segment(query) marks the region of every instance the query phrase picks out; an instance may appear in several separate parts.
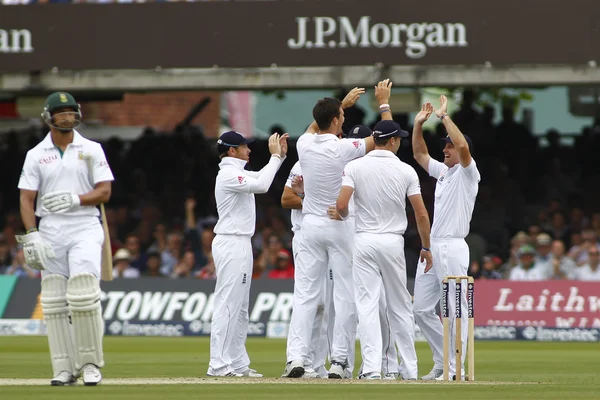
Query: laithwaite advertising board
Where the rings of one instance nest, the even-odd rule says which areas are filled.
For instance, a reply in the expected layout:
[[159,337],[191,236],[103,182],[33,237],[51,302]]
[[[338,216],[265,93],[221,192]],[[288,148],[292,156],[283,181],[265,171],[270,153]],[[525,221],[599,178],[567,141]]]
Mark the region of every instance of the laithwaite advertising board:
[[385,64],[390,65],[482,65],[490,61],[493,65],[539,64],[558,65],[586,65],[590,61],[600,61],[600,2],[585,0],[507,0],[500,2],[457,0],[450,3],[440,0],[431,0],[426,3],[376,0],[366,2],[330,1],[280,1],[117,4],[54,4],[3,7],[0,13],[0,71],[48,70],[54,67],[61,69],[136,69],[209,67],[332,66]]

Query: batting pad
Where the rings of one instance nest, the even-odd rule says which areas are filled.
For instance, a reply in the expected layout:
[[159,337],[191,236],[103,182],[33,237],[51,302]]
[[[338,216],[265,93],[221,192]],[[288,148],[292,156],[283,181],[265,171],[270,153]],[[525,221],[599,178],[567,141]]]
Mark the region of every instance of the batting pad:
[[102,341],[104,330],[104,322],[102,316],[100,298],[101,292],[98,278],[89,273],[81,273],[73,276],[68,280],[67,295],[67,299],[70,307],[76,347],[75,367],[79,370],[86,364],[91,363],[99,367],[104,367]]
[[62,371],[67,371],[72,374],[74,370],[75,354],[75,345],[68,317],[69,309],[66,297],[67,285],[67,278],[61,275],[48,275],[43,278],[41,282],[41,299],[42,311],[46,324],[47,334],[53,370],[55,376]]

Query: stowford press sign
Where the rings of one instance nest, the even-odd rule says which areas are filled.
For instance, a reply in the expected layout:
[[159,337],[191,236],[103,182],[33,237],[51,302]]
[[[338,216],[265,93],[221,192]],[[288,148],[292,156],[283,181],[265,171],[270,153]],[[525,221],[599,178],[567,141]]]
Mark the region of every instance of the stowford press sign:
[[33,52],[34,49],[32,45],[32,33],[27,29],[0,29],[0,53],[28,53]]
[[362,16],[355,25],[348,17],[343,16],[338,18],[326,17],[296,17],[297,33],[296,38],[288,38],[287,45],[290,49],[361,48],[399,48],[404,47],[406,56],[413,59],[421,58],[426,55],[428,48],[443,47],[467,47],[467,27],[461,23],[395,23],[387,24],[374,22],[370,16]]

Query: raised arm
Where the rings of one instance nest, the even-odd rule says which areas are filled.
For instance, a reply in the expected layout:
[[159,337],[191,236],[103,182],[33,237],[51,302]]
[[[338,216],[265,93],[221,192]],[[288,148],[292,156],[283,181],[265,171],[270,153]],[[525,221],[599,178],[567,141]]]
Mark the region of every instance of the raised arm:
[[462,133],[450,118],[450,117],[447,113],[447,100],[446,96],[442,95],[440,97],[440,108],[434,112],[440,118],[454,146],[458,153],[460,165],[464,168],[468,167],[471,163],[472,159],[468,143]]
[[413,130],[412,145],[414,158],[423,169],[428,172],[430,157],[423,135],[422,126],[426,122],[433,112],[433,106],[429,103],[425,103],[422,107],[420,112],[415,117]]

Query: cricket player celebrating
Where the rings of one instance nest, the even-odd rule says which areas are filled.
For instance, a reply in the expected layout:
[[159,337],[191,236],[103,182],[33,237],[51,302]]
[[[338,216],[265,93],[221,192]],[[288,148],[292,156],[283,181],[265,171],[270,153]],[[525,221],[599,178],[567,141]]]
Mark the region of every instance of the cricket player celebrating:
[[385,120],[378,123],[374,129],[375,150],[363,158],[350,162],[345,168],[342,186],[336,205],[338,212],[343,219],[347,219],[350,199],[354,193],[356,229],[353,263],[355,299],[358,313],[363,366],[362,379],[381,379],[382,365],[382,335],[380,321],[380,297],[383,291],[386,297],[387,315],[393,340],[404,363],[408,379],[417,379],[417,359],[414,344],[414,322],[411,297],[406,285],[407,281],[403,234],[407,227],[406,208],[406,196],[410,200],[415,213],[418,229],[422,241],[421,260],[426,260],[428,268],[432,263],[429,233],[429,218],[421,195],[418,177],[413,168],[399,160],[396,154],[400,146],[401,138],[408,136],[408,132],[402,130],[398,124],[392,121]]
[[243,377],[241,376],[262,377],[262,375],[249,368],[250,362],[245,346],[247,336],[249,317],[248,313],[250,288],[253,265],[253,256],[251,238],[254,234],[256,222],[255,193],[266,193],[270,186],[287,153],[287,134],[280,136],[274,133],[269,139],[270,162],[259,172],[246,171],[244,168],[249,159],[250,150],[248,146],[249,140],[236,131],[230,131],[221,135],[218,141],[218,151],[221,157],[220,170],[216,178],[215,195],[219,219],[214,229],[216,235],[212,244],[212,251],[217,277],[215,290],[214,311],[212,320],[210,342],[210,360],[207,376]]
[[[338,99],[326,98],[319,101],[313,109],[314,122],[312,127],[316,124],[316,134],[305,133],[297,140],[297,149],[305,187],[305,195],[302,206],[302,239],[308,256],[302,263],[303,274],[296,274],[293,308],[287,350],[287,362],[283,377],[300,378],[304,373],[305,361],[309,359],[311,341],[315,316],[325,288],[323,281],[327,275],[327,271],[331,270],[333,278],[333,299],[335,315],[331,348],[329,378],[340,379],[345,377],[344,369],[348,366],[349,347],[356,333],[356,314],[352,283],[352,239],[354,235],[354,228],[349,221],[334,220],[329,217],[329,208],[334,205],[342,183],[342,175],[345,165],[352,160],[363,156],[375,147],[372,137],[364,139],[338,139],[344,120],[344,108],[352,106],[365,91],[361,88],[353,88],[342,103]],[[388,99],[392,84],[386,80],[384,89]]]
[[[281,201],[282,207],[291,209],[291,218],[293,235],[292,246],[295,269],[295,281],[301,282],[305,281],[297,275],[305,273],[301,263],[307,254],[302,238],[301,224],[302,220],[302,200],[304,197],[304,190],[300,163],[296,162],[293,166],[288,177],[282,196]],[[316,378],[327,377],[328,373],[325,368],[325,362],[329,350],[327,330],[327,323],[329,316],[329,308],[326,293],[329,293],[329,280],[326,276],[322,281],[326,286],[323,296],[318,305],[312,332],[311,337],[311,350],[309,356],[305,361],[303,378]],[[296,291],[300,290],[299,285],[294,285]]]
[[[431,232],[431,250],[435,262],[432,267],[422,263],[418,265],[415,281],[413,309],[416,321],[427,340],[433,352],[434,366],[430,373],[421,378],[425,380],[441,379],[443,372],[443,330],[440,318],[436,315],[435,308],[441,298],[441,284],[444,276],[466,276],[469,262],[469,248],[464,239],[468,233],[480,179],[480,174],[471,155],[471,140],[458,129],[447,113],[447,99],[443,94],[440,98],[440,108],[434,112],[441,120],[449,136],[445,137],[444,162],[439,162],[430,157],[422,132],[423,123],[427,120],[434,110],[430,103],[425,104],[415,118],[412,141],[414,157],[422,168],[426,170],[431,177],[437,179],[434,206],[434,220]],[[455,296],[451,294],[449,300],[451,337],[455,331]],[[468,332],[467,320],[462,318],[463,366],[465,358]],[[449,375],[453,377],[460,366],[455,366],[455,357],[450,357]],[[450,337],[450,354],[455,354],[455,339]],[[464,292],[461,296],[463,309],[468,309]]]
[[[21,216],[27,233],[16,238],[24,245],[26,264],[41,271],[41,304],[46,326],[54,377],[50,385],[61,386],[74,383],[80,375],[85,385],[92,386],[100,383],[102,376],[99,370],[104,364],[102,340],[104,329],[100,300],[101,292],[99,282],[101,270],[101,257],[104,235],[96,206],[109,200],[111,193],[111,183],[114,179],[100,144],[84,138],[75,130],[82,118],[80,106],[71,95],[65,92],[55,92],[47,98],[42,116],[51,129],[48,135],[35,147],[27,152],[19,183]],[[38,231],[36,227],[36,215],[41,218]]]

